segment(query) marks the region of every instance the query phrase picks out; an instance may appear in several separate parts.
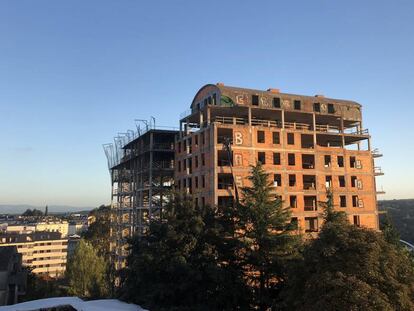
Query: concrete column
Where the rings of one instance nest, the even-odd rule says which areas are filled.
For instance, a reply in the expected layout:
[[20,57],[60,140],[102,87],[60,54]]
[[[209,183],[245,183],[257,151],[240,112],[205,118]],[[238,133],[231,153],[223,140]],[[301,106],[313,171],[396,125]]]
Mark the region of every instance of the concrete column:
[[285,111],[283,110],[281,111],[282,115],[282,127],[284,130],[285,126]]
[[314,148],[316,148],[317,143],[316,128],[316,117],[315,113],[312,114],[313,130],[313,138]]

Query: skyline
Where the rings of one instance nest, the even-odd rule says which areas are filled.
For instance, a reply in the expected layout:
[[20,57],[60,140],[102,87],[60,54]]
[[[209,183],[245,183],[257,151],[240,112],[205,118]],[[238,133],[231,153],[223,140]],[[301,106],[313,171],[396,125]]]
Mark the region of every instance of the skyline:
[[327,1],[280,3],[265,1],[249,3],[211,1],[201,9],[199,1],[151,2],[124,1],[116,4],[110,1],[74,1],[57,3],[53,1],[2,1],[0,5],[0,136],[0,171],[3,177],[0,182],[0,204],[97,206],[110,203],[110,180],[102,145],[111,141],[116,134],[134,128],[134,119],[148,119],[154,115],[158,125],[178,127],[180,113],[188,109],[195,94],[204,84],[222,82],[227,85],[260,89],[279,88],[281,92],[308,95],[323,94],[327,97],[353,100],[362,104],[363,119],[372,136],[372,146],[379,149],[385,156],[378,161],[386,175],[378,179],[378,190],[382,187],[387,193],[378,199],[414,198],[409,178],[414,170],[409,164],[413,138],[410,115],[414,110],[410,103],[410,91],[414,85],[414,43],[412,38],[414,3],[404,0],[392,5],[384,1],[367,1],[362,5],[356,1],[332,4]]

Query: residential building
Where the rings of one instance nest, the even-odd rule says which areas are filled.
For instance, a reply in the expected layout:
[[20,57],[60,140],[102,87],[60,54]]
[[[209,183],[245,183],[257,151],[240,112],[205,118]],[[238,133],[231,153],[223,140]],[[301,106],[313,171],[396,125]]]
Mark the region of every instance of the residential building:
[[67,249],[67,239],[61,237],[61,233],[57,232],[40,232],[36,231],[31,233],[18,233],[12,232],[4,233],[0,233],[0,248],[8,246],[16,246],[18,253],[22,255],[22,264],[33,269],[32,272],[41,275],[46,275],[52,277],[58,277],[62,276],[66,269]]
[[27,277],[26,279],[27,273],[22,268],[22,255],[17,252],[16,246],[6,246],[4,247],[0,247],[0,306],[9,305],[17,303],[19,299],[19,297],[25,294]]

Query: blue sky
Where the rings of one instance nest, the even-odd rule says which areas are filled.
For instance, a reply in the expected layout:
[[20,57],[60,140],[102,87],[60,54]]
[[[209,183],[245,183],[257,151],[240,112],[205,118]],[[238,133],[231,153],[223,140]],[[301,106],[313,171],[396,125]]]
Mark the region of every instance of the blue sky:
[[67,204],[77,206],[97,206],[110,201],[110,183],[102,144],[110,141],[115,134],[134,127],[134,119],[156,116],[157,124],[177,126],[179,113],[187,109],[196,91],[204,84],[220,82],[230,85],[264,89],[275,87],[284,92],[313,95],[320,94],[331,97],[356,100],[363,105],[364,123],[372,135],[372,144],[384,153],[384,158],[377,162],[387,174],[377,180],[387,193],[383,198],[414,198],[413,131],[414,110],[411,93],[414,89],[414,1],[307,1],[126,1],[82,0],[60,1],[1,0],[0,7],[0,204]]

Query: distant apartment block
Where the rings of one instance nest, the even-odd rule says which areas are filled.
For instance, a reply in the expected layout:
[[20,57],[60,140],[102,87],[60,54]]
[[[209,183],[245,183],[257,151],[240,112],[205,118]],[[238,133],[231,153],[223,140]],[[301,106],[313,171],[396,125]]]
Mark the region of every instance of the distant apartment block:
[[0,233],[0,248],[11,246],[16,246],[18,253],[22,255],[22,264],[33,269],[33,273],[53,277],[58,277],[62,276],[66,269],[67,253],[67,239],[62,238],[59,232],[45,232],[20,233],[10,232]]

